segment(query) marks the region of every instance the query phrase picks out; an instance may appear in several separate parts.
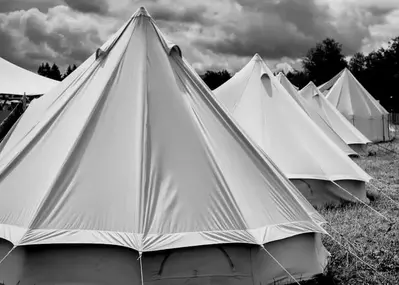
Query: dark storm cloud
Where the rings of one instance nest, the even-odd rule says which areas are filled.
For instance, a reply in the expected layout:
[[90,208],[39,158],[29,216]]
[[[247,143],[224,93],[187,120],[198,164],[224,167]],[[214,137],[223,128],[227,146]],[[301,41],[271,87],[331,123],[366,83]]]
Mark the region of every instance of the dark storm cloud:
[[30,62],[26,62],[26,61],[20,51],[20,47],[22,46],[22,39],[13,33],[15,27],[18,27],[19,23],[15,18],[9,17],[4,14],[0,14],[0,56],[5,59],[15,64],[28,68],[32,68],[34,66]]
[[204,25],[208,25],[210,21],[204,17],[204,13],[207,11],[207,7],[198,5],[190,8],[190,9],[182,7],[178,8],[169,5],[169,6],[154,5],[150,7],[151,13],[150,11],[152,17],[157,20],[173,22],[186,23],[195,23]]
[[199,45],[218,53],[242,56],[252,56],[256,51],[266,58],[277,59],[285,56],[291,58],[302,57],[311,46],[327,37],[331,37],[343,44],[345,54],[352,54],[361,48],[363,39],[370,36],[367,26],[362,25],[361,19],[342,19],[342,23],[338,23],[338,27],[331,24],[333,19],[329,10],[328,6],[316,4],[314,0],[284,0],[278,1],[236,0],[242,6],[241,17],[232,23],[220,23],[220,29],[224,31],[227,37],[196,41]]
[[[41,61],[55,62],[60,65],[79,63],[88,57],[105,39],[111,31],[115,31],[139,6],[145,6],[156,21],[161,29],[169,38],[183,47],[183,51],[196,66],[214,66],[223,59],[222,66],[233,66],[234,62],[241,64],[241,60],[252,56],[257,52],[267,59],[278,60],[285,57],[293,59],[304,56],[307,50],[326,37],[331,37],[342,43],[344,51],[348,56],[359,50],[365,41],[372,42],[377,38],[376,34],[371,35],[369,28],[375,25],[385,25],[387,16],[395,10],[395,5],[380,4],[377,0],[366,5],[345,4],[345,8],[337,14],[326,6],[321,5],[319,0],[203,0],[196,2],[189,0],[133,0],[118,2],[121,0],[69,0],[0,0],[0,56],[32,70],[36,70]],[[29,9],[35,6],[39,9]]]
[[[65,4],[66,4],[71,8],[77,11],[84,13],[90,13],[102,15],[107,15],[109,12],[109,5],[107,1],[108,0],[64,0]],[[114,0],[117,1],[119,0]]]
[[1,41],[0,48],[0,53],[1,57],[2,57],[17,64],[21,64],[22,60],[15,54],[15,50],[14,45],[16,43],[12,35],[6,30],[1,29],[1,17],[0,19],[0,43]]
[[101,40],[96,29],[92,28],[91,29],[79,30],[73,29],[67,25],[58,26],[50,29],[46,27],[46,22],[38,16],[32,15],[26,19],[26,23],[25,36],[33,43],[37,45],[46,45],[58,54],[72,59],[76,61],[84,61],[93,51],[93,46],[86,43],[93,43],[99,45],[101,44]]
[[50,8],[64,3],[63,0],[0,0],[0,13],[2,13],[23,10],[28,10],[32,8],[36,8],[41,11],[44,12],[48,10]]
[[365,8],[368,11],[374,16],[379,17],[383,17],[398,9],[398,7],[396,6],[381,6],[381,7],[374,4],[375,5],[371,5]]
[[64,6],[59,6],[51,9],[46,15],[35,8],[27,11],[20,11],[7,14],[0,14],[0,40],[2,44],[0,46],[0,56],[14,63],[31,70],[36,71],[39,64],[43,61],[54,62],[61,66],[82,62],[103,42],[99,35],[99,29],[94,25],[86,22],[86,18],[77,19],[70,9]]

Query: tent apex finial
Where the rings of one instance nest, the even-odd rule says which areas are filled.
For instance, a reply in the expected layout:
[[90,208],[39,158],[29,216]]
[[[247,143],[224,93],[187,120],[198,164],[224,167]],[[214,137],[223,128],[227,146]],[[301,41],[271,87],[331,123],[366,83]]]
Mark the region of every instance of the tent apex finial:
[[150,17],[150,15],[147,10],[144,6],[142,6],[136,11],[135,15],[138,16],[146,16]]

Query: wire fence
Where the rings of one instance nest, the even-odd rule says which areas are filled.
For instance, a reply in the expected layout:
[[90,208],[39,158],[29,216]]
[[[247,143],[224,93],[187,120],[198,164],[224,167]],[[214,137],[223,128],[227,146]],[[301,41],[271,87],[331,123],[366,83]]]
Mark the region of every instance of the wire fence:
[[389,121],[394,125],[399,125],[399,113],[390,113],[389,116],[390,116]]
[[399,138],[399,113],[390,113],[389,116],[389,120],[390,124],[389,128],[390,132],[395,138]]

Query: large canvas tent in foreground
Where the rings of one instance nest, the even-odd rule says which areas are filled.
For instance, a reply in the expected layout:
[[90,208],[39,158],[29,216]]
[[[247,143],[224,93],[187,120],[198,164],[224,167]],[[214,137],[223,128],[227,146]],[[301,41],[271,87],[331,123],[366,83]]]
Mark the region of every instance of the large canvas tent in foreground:
[[358,156],[358,153],[347,144],[335,131],[324,118],[320,116],[317,111],[310,107],[302,96],[300,96],[298,92],[292,84],[284,74],[279,73],[276,77],[281,84],[292,97],[311,118],[326,135],[345,153],[350,156]]
[[307,104],[317,112],[333,129],[349,146],[359,153],[365,153],[367,149],[367,144],[372,142],[368,139],[347,120],[325,97],[318,89],[313,82],[309,82],[304,88],[300,90],[299,94],[306,100]]
[[319,205],[329,203],[338,203],[342,200],[366,200],[365,182],[369,181],[370,177],[339,148],[316,124],[301,107],[288,93],[275,77],[260,56],[256,54],[249,63],[238,72],[229,80],[218,88],[214,90],[214,94],[230,113],[245,132],[277,165],[283,172],[314,205]]
[[360,83],[347,68],[346,68],[329,81],[319,87],[319,90],[325,95],[329,102],[341,112],[346,118],[352,124],[366,137],[373,142],[387,141],[391,139],[389,131],[389,113],[381,105]]
[[89,284],[219,284],[234,285],[271,284],[290,281],[287,271],[297,279],[306,279],[323,272],[328,254],[321,243],[320,234],[325,232],[320,225],[324,220],[270,160],[250,142],[218,104],[209,90],[181,55],[179,47],[166,41],[145,9],[141,8],[109,41],[54,90],[46,94],[30,107],[3,142],[0,154],[0,231],[2,256],[15,247],[0,265],[1,280],[8,284]]

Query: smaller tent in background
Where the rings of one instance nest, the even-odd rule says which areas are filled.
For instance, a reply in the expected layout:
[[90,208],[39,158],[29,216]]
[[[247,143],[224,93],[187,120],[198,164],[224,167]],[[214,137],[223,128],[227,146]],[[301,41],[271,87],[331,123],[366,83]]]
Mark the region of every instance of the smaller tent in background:
[[320,91],[325,94],[328,101],[342,113],[348,121],[352,123],[358,130],[372,142],[376,142],[387,141],[391,139],[389,131],[389,112],[382,107],[378,102],[360,83],[346,67],[343,71],[329,81],[319,87]]
[[332,87],[340,77],[341,76],[345,69],[344,69],[328,81],[318,86],[319,91],[324,95],[326,95]]
[[305,86],[299,93],[306,101],[309,107],[316,111],[329,125],[345,142],[347,144],[358,153],[365,153],[367,150],[367,144],[371,142],[342,115],[325,97],[318,89],[314,83],[311,82]]
[[15,96],[16,95],[21,97],[25,94],[29,96],[41,95],[49,91],[59,83],[58,81],[42,76],[27,70],[16,65],[0,57],[0,94],[4,96],[5,95]]
[[[27,70],[12,63],[0,57],[0,100],[2,101],[0,104],[0,124],[7,120],[7,123],[0,125],[0,142],[25,109],[28,102],[46,93],[56,86],[59,82],[42,76]],[[23,106],[17,107],[24,97]]]
[[311,118],[326,135],[345,153],[350,156],[358,156],[358,153],[347,144],[333,129],[317,112],[317,111],[307,106],[307,103],[304,98],[301,97],[295,87],[284,74],[280,72],[276,77],[284,88],[285,88],[292,97]]
[[365,183],[372,178],[343,152],[318,126],[304,110],[292,97],[279,82],[266,64],[257,53],[244,67],[225,83],[213,91],[216,97],[229,112],[248,137],[262,149],[313,205],[337,204],[343,201],[367,201]]

